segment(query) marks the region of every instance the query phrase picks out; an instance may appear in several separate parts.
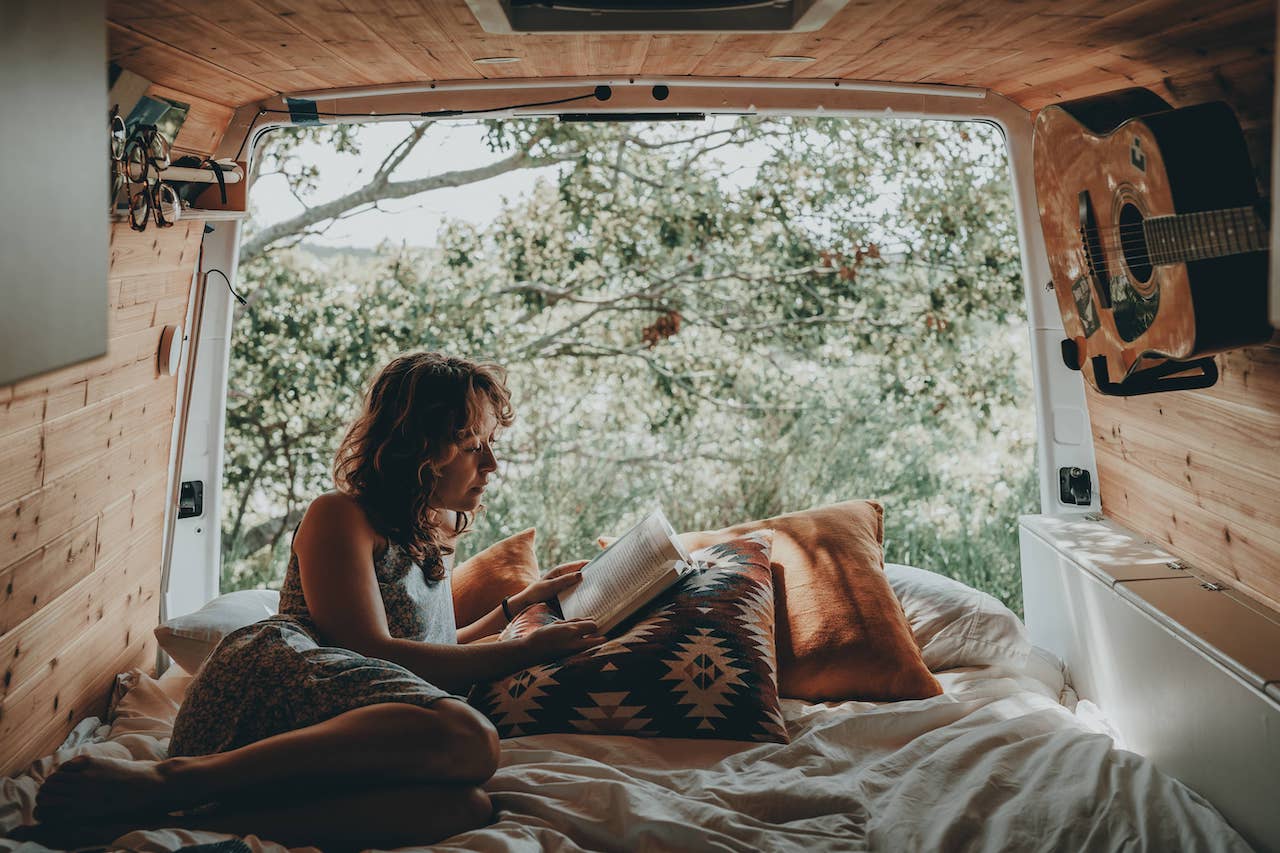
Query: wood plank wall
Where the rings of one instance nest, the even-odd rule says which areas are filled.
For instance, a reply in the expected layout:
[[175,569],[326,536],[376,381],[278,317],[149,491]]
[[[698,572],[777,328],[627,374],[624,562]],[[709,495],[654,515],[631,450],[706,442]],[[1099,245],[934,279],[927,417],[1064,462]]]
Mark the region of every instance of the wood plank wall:
[[1088,398],[1098,466],[1103,513],[1133,530],[1162,543],[1193,566],[1274,607],[1280,608],[1280,346],[1259,346],[1218,355],[1221,378],[1214,388],[1129,398],[1104,397],[1090,390]]
[[[1102,512],[1129,528],[1163,544],[1193,566],[1274,607],[1280,608],[1280,347],[1275,339],[1269,344],[1217,355],[1221,376],[1214,388],[1121,399],[1086,390],[1098,465]],[[1166,80],[1160,93],[1179,106],[1211,100],[1225,100],[1233,106],[1245,131],[1261,188],[1269,188],[1272,96],[1275,80],[1271,50],[1215,68],[1214,73]]]
[[[151,672],[155,661],[154,627],[158,624],[163,538],[172,435],[180,377],[160,377],[156,361],[162,329],[168,325],[185,326],[203,229],[202,220],[187,217],[172,228],[133,232],[125,222],[112,223],[110,244],[108,352],[105,356],[0,388],[0,668],[0,774],[9,775],[56,748],[81,718],[104,713],[115,675],[136,666]],[[208,155],[215,150],[233,114],[227,106],[165,86],[152,85],[146,93],[189,104],[188,115],[173,144],[175,154]]]
[[0,388],[0,710],[0,774],[9,775],[57,747],[79,719],[104,712],[115,674],[135,666],[150,671],[156,658],[152,630],[158,622],[163,526],[178,377],[159,376],[156,355],[165,325],[184,327],[203,222],[188,219],[171,228],[134,232],[123,222],[112,225],[109,288],[109,346],[105,356]]

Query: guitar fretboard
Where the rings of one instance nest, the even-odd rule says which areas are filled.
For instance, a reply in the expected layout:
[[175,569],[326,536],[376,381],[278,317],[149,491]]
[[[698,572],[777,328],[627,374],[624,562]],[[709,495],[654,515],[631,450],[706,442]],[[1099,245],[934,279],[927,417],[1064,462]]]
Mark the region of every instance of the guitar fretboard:
[[1266,250],[1269,242],[1269,230],[1252,206],[1151,218],[1142,222],[1150,263],[1154,265],[1178,263]]

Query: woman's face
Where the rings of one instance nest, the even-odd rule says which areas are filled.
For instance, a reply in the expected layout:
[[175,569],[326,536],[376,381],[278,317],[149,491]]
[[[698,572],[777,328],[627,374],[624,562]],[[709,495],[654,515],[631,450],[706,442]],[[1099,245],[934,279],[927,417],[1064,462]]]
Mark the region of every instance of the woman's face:
[[492,412],[486,412],[476,434],[466,437],[455,446],[452,454],[442,465],[432,493],[431,507],[462,512],[473,512],[480,504],[489,475],[496,469],[497,465],[492,445],[496,436],[497,421]]

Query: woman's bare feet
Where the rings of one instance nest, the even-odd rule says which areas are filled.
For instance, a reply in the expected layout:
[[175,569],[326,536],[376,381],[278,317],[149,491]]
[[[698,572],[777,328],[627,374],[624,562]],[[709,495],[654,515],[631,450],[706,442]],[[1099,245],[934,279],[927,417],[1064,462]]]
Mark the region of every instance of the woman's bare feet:
[[165,811],[195,804],[171,783],[164,762],[126,760],[82,755],[65,762],[45,781],[37,793],[35,815],[41,823],[56,823],[130,813]]

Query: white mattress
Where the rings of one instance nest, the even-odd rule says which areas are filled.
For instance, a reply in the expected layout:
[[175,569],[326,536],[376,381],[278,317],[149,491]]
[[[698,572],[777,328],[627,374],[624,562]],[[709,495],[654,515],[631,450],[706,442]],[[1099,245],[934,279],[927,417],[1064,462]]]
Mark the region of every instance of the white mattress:
[[[854,702],[812,704],[785,699],[784,712],[793,743],[786,745],[580,735],[545,735],[504,740],[502,766],[486,786],[497,809],[495,823],[455,837],[430,849],[479,851],[580,850],[1042,850],[1249,850],[1211,805],[1137,755],[1118,749],[1105,723],[1088,702],[1077,703],[1056,659],[1037,649],[1024,671],[972,667],[939,674],[946,693],[928,700],[878,704]],[[30,776],[0,782],[0,830],[29,820],[37,783],[58,763],[81,751],[137,758],[161,758],[186,677],[175,669],[158,681],[137,673],[109,728],[86,721],[57,754],[34,764]],[[147,830],[116,839],[117,848],[156,851],[228,838],[216,833]],[[249,836],[251,849],[280,853],[282,846]],[[0,850],[13,850],[15,843],[0,841]]]

